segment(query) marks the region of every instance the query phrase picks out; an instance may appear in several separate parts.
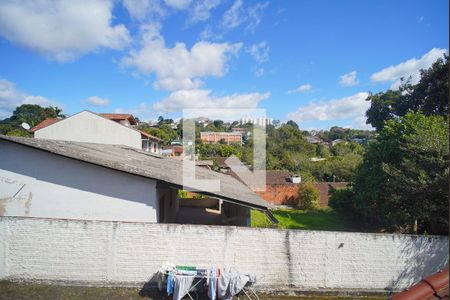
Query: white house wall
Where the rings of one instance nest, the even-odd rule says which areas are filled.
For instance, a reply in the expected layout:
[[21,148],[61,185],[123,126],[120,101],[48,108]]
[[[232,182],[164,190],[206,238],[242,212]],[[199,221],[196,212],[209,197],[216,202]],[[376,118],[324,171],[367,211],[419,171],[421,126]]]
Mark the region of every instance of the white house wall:
[[55,140],[61,140],[94,143],[120,145],[126,145],[134,148],[141,149],[142,145],[141,134],[137,131],[120,124],[116,122],[99,116],[89,111],[84,111],[77,114],[51,125],[36,131],[34,135],[35,138],[39,138]]
[[31,217],[118,221],[157,222],[156,182],[150,179],[120,172],[78,161],[4,141],[0,141],[0,216],[26,216]]

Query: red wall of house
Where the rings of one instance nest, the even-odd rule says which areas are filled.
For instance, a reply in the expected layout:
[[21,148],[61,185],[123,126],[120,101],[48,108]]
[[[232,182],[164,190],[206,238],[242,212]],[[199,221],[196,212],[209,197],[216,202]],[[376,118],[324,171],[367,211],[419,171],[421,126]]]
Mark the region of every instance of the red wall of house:
[[276,184],[272,185],[266,185],[266,191],[262,192],[258,191],[256,193],[269,203],[276,205],[289,205],[294,203],[298,196],[298,190],[299,186],[296,184]]
[[[256,193],[269,203],[276,205],[291,205],[296,203],[298,197],[299,185],[295,184],[274,184],[272,185],[266,185],[266,191],[262,192],[256,190]],[[336,188],[344,188],[349,184],[346,182],[326,182],[324,183],[314,183],[314,187],[319,190],[320,196],[319,202],[320,206],[327,206],[329,199],[329,191],[331,187]]]
[[329,201],[329,190],[332,188],[336,189],[337,188],[344,188],[349,184],[346,182],[325,182],[323,183],[314,183],[314,187],[319,190],[320,195],[320,199],[319,202],[320,206],[327,206]]

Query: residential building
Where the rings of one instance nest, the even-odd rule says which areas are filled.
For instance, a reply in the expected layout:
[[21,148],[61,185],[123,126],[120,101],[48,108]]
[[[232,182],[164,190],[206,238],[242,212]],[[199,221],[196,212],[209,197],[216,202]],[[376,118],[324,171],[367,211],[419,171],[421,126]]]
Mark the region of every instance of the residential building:
[[137,124],[137,122],[133,115],[129,114],[108,113],[107,113],[100,113],[99,115],[103,117],[114,121],[126,126],[136,126]]
[[242,133],[240,132],[200,132],[200,137],[203,143],[216,144],[222,141],[227,144],[236,143],[242,144]]
[[[225,224],[244,226],[250,226],[250,208],[262,210],[271,216],[267,210],[269,205],[239,181],[229,176],[196,166],[196,178],[201,179],[220,180],[220,191],[207,191],[208,202],[193,208],[192,204],[182,205],[177,196],[178,189],[183,188],[183,165],[181,161],[143,152],[127,146],[67,141],[0,136],[0,212],[0,216],[5,216],[91,220],[171,223],[188,222],[189,217],[197,223],[214,221],[216,225]],[[217,208],[212,217],[207,213],[213,201]]]
[[126,114],[97,114],[86,110],[64,119],[46,119],[31,129],[35,138],[40,139],[60,140],[82,142],[105,144],[124,145],[149,152],[159,154],[161,153],[162,144],[162,140],[144,132],[133,128],[136,124],[136,120],[132,115]]
[[163,146],[162,151],[162,155],[166,157],[171,157],[182,158],[183,156],[183,145],[173,144],[171,145]]
[[[266,182],[265,191],[259,191],[254,189],[256,193],[269,203],[273,205],[296,205],[298,201],[298,194],[301,187],[301,177],[293,174],[288,171],[272,170],[266,170]],[[319,205],[323,207],[328,206],[329,198],[329,191],[335,189],[344,188],[349,184],[346,182],[323,182],[321,183],[313,183],[313,185],[319,192]],[[237,175],[232,172],[229,174],[238,179]]]
[[272,118],[262,117],[255,118],[249,117],[244,117],[240,119],[240,124],[246,124],[250,123],[250,124],[262,126],[273,125],[273,120]]

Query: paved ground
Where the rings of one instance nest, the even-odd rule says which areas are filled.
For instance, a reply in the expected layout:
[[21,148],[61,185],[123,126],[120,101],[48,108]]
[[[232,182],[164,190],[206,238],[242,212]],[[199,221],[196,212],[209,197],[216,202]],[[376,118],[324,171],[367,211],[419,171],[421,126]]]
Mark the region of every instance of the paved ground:
[[[110,288],[62,286],[34,284],[23,284],[0,281],[0,300],[32,299],[35,300],[46,299],[57,300],[61,299],[68,300],[76,300],[80,299],[87,300],[101,299],[122,300],[135,300],[156,299],[169,300],[170,298],[164,296],[156,293],[150,293],[143,291],[138,288]],[[356,298],[321,297],[274,297],[266,295],[261,295],[261,300],[342,300],[346,299],[371,300],[380,300],[385,298],[362,297]],[[240,299],[245,299],[241,297]]]

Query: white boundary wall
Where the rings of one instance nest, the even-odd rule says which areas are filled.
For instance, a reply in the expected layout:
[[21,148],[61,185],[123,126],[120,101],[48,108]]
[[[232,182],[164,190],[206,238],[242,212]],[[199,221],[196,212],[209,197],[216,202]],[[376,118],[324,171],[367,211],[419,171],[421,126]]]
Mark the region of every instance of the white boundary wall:
[[448,262],[448,237],[425,237],[401,235],[292,230],[260,229],[233,227],[92,221],[11,217],[1,217],[0,222],[0,280],[51,281],[63,281],[67,283],[86,283],[92,285],[137,285],[145,283],[167,262],[202,267],[216,266],[229,267],[254,274],[259,278],[258,287],[265,290],[302,290],[333,289],[376,291],[402,289],[445,266]]

